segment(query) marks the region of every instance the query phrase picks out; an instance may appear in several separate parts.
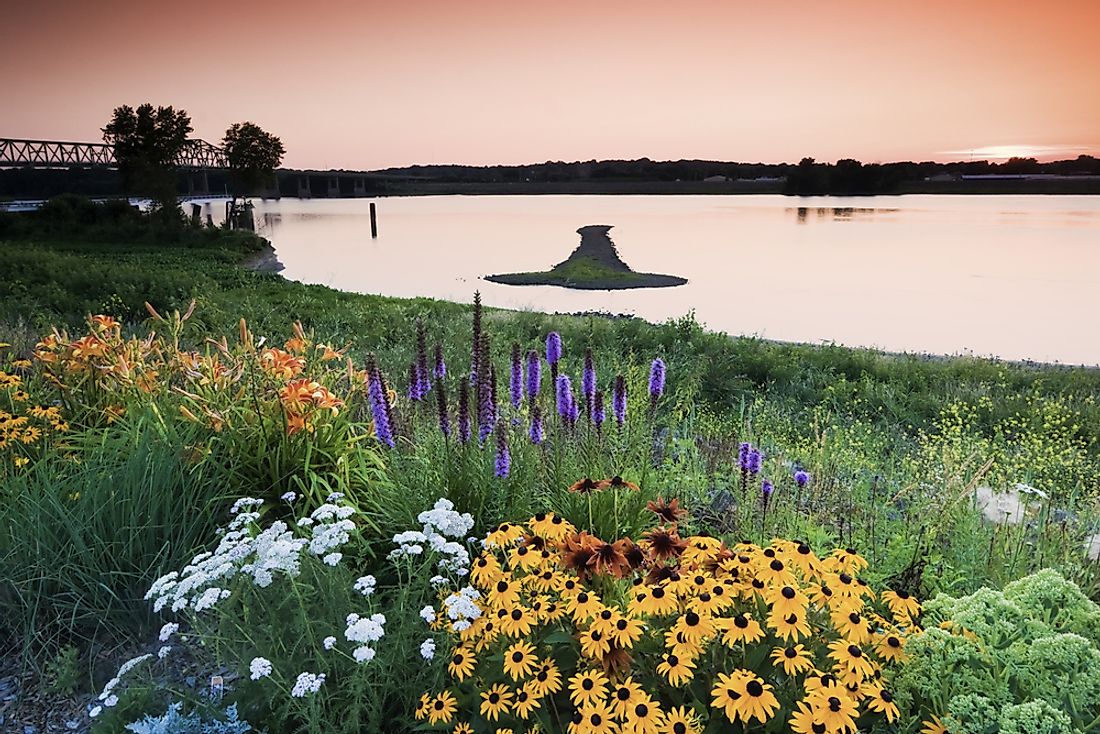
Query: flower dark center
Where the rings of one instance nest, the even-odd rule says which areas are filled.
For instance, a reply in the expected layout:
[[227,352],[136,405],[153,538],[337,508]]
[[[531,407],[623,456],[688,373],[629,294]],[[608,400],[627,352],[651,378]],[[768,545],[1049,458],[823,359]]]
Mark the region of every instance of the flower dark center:
[[455,654],[452,659],[452,663],[456,666],[463,664],[464,659],[463,655],[459,654]]
[[772,570],[777,572],[782,571],[784,567],[783,563],[779,560],[775,558],[769,565]]
[[689,612],[684,616],[685,621],[688,626],[695,626],[699,624],[700,620],[699,615],[694,612]]
[[759,681],[753,680],[746,685],[746,690],[752,697],[760,697],[764,691],[763,687]]
[[848,653],[854,658],[858,658],[862,657],[862,651],[858,646],[854,645],[850,645],[847,649]]
[[625,688],[619,688],[616,693],[617,698],[621,701],[626,701],[630,699],[630,690],[624,687]]
[[786,623],[792,625],[797,624],[798,620],[798,616],[792,612],[785,620]]
[[524,658],[524,654],[519,651],[513,652],[512,658],[513,662],[517,663],[521,662]]
[[499,693],[493,692],[488,699],[490,704],[494,705],[498,703],[500,699]]
[[597,713],[592,713],[590,717],[590,721],[593,726],[598,726],[602,724],[602,717]]
[[853,612],[849,614],[849,619],[852,624],[859,624],[861,620],[860,615],[857,613]]
[[582,604],[586,604],[589,600],[588,594],[581,592],[577,597],[578,603]]
[[892,694],[884,689],[880,693],[880,699],[887,703],[891,703],[893,699]]
[[516,609],[511,612],[511,618],[515,621],[519,621],[523,615],[521,609]]
[[792,659],[797,657],[797,651],[793,647],[789,647],[784,650],[784,654],[787,658]]
[[659,588],[654,589],[652,593],[653,598],[657,599],[661,599],[664,597],[665,593],[663,588],[657,587]]
[[443,710],[444,706],[444,702],[441,700],[437,699],[434,704],[434,708],[438,711]]
[[900,591],[895,593],[897,597],[902,600],[907,600],[911,597],[906,591]]
[[600,614],[600,618],[605,621],[611,620],[612,616],[612,611],[605,609]]
[[784,586],[781,591],[782,596],[787,599],[790,600],[795,598],[796,594],[795,590],[789,586]]
[[888,646],[896,648],[896,647],[900,647],[900,640],[893,636],[889,636],[886,641]]
[[748,625],[748,619],[743,615],[739,615],[734,618],[734,623],[738,628],[745,629]]
[[496,588],[498,593],[503,593],[508,590],[509,586],[507,581],[501,580],[503,581],[499,581]]
[[626,630],[628,626],[628,622],[623,619],[617,620],[616,626],[618,630],[622,631]]
[[839,576],[840,581],[845,584],[849,584],[852,582],[852,578],[849,574],[845,573],[841,573]]
[[672,728],[673,734],[686,734],[687,730],[686,726],[683,722],[679,722],[679,721],[674,723]]
[[676,667],[679,663],[678,656],[674,655],[675,654],[671,654],[667,656],[667,662],[670,667]]
[[581,686],[583,690],[589,691],[594,688],[594,680],[587,678],[582,681]]
[[635,708],[635,715],[640,718],[645,718],[648,714],[648,707],[643,703],[639,703]]
[[829,709],[833,712],[838,712],[841,708],[841,703],[839,699],[835,697],[830,697],[828,700]]
[[825,734],[827,730],[826,725],[822,723],[818,723],[814,722],[816,723],[811,724],[811,729],[814,734]]

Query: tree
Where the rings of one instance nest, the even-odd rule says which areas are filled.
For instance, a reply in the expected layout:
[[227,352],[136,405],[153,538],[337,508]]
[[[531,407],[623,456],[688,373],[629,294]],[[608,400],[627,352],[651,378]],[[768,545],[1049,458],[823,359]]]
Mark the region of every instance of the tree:
[[269,133],[251,122],[234,123],[228,128],[223,139],[223,146],[232,176],[241,193],[246,195],[262,188],[270,179],[275,168],[281,163],[285,150],[280,138]]
[[178,160],[185,148],[192,129],[190,115],[184,110],[175,110],[172,106],[155,108],[146,102],[135,109],[127,105],[115,108],[110,121],[102,130],[104,141],[113,147],[114,156],[128,188],[133,192],[151,196],[164,207],[175,205],[175,186],[174,171]]

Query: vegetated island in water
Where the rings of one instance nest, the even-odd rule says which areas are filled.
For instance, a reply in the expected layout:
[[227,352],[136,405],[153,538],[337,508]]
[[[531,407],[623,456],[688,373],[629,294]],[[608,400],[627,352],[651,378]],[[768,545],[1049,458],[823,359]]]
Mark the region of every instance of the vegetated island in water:
[[685,278],[669,275],[635,272],[620,258],[614,244],[609,236],[610,225],[588,225],[576,230],[581,236],[581,243],[568,258],[547,271],[490,275],[485,276],[484,280],[509,285],[554,285],[568,288],[598,290],[669,287],[682,285],[688,282]]

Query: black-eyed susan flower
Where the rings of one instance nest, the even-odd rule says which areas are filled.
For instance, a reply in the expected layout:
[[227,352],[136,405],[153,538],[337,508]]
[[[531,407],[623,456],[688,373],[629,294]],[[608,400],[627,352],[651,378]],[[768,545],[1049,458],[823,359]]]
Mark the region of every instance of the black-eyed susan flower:
[[508,647],[504,652],[503,665],[504,672],[515,681],[529,676],[537,666],[539,661],[535,654],[535,649],[530,643],[521,640]]
[[674,628],[668,630],[665,634],[665,645],[669,650],[682,658],[694,660],[702,653],[703,647],[700,642],[688,639],[682,632]]
[[598,660],[608,653],[611,648],[611,642],[609,636],[605,635],[598,629],[591,628],[579,634],[578,639],[581,649],[582,654],[589,658]]
[[489,533],[486,538],[486,546],[490,548],[501,548],[510,546],[527,533],[521,525],[506,522],[500,524]]
[[502,633],[511,637],[523,637],[529,634],[538,622],[534,613],[526,607],[519,605],[509,609],[501,610],[507,612],[498,621]]
[[835,691],[830,695],[830,689],[822,689],[808,697],[808,701],[814,712],[814,716],[826,725],[828,732],[856,731],[855,720],[858,716],[858,708],[856,702],[846,695]]
[[618,646],[624,649],[628,649],[632,648],[635,642],[640,639],[644,631],[644,625],[639,619],[618,615],[611,626],[610,635],[612,641]]
[[492,583],[496,581],[501,576],[503,571],[498,560],[491,553],[485,552],[480,555],[473,563],[470,570],[470,576],[473,583],[483,588],[487,588]]
[[834,660],[841,669],[847,671],[853,675],[863,678],[870,677],[874,671],[874,665],[870,658],[866,655],[861,647],[844,639],[840,639],[830,643],[829,648],[830,652],[829,657]]
[[452,731],[452,734],[474,734],[473,728],[466,722],[458,722]]
[[533,711],[539,707],[540,703],[540,699],[529,686],[526,684],[515,692],[515,699],[512,705],[512,714],[523,720],[527,720]]
[[805,701],[798,701],[795,709],[792,713],[787,723],[794,734],[825,734],[835,731],[829,729],[823,718]]
[[792,676],[800,674],[813,668],[813,662],[806,650],[805,645],[797,644],[792,646],[775,648],[771,654],[771,659],[776,666],[781,666],[787,675]]
[[670,734],[701,734],[702,729],[698,718],[693,711],[684,706],[671,708],[665,715],[665,720],[664,731]]
[[543,659],[529,683],[537,698],[558,693],[562,688],[562,681],[560,672],[555,662],[551,659]]
[[921,612],[921,607],[920,603],[905,591],[898,591],[888,590],[882,593],[881,598],[887,605],[895,619],[904,620],[908,620],[916,617]]
[[895,634],[887,633],[876,636],[875,645],[875,650],[882,659],[891,662],[904,662],[907,657],[904,651],[905,641],[901,636]]
[[605,697],[608,681],[605,674],[597,670],[588,670],[575,674],[570,681],[570,697],[575,706],[595,705]]
[[937,716],[933,716],[930,720],[921,721],[922,726],[920,734],[949,734],[948,730]]
[[647,502],[646,509],[656,515],[658,520],[664,524],[673,525],[679,522],[679,520],[687,514],[686,510],[679,507],[679,500],[675,498],[667,502],[662,498],[658,498],[657,502],[651,501]]
[[713,636],[717,631],[713,617],[690,610],[679,617],[673,626],[674,630],[681,632],[689,640],[699,643]]
[[719,673],[715,680],[711,693],[712,699],[711,707],[724,713],[731,722],[736,720],[738,713],[737,703],[745,694],[744,688],[749,679],[755,678],[753,674],[745,670],[737,669],[730,674]]
[[621,578],[632,569],[624,551],[629,547],[621,540],[614,543],[600,543],[593,548],[593,554],[588,563],[595,573],[608,575]]
[[457,709],[457,701],[451,692],[445,690],[434,698],[429,704],[427,712],[429,723],[433,725],[437,723],[450,723]]
[[796,641],[810,635],[811,629],[805,614],[792,613],[787,615],[778,614],[772,611],[767,618],[767,625],[780,637],[789,641]]
[[681,686],[693,679],[695,662],[687,658],[682,658],[674,652],[667,652],[662,655],[662,660],[657,666],[656,671],[662,675],[674,686]]
[[765,634],[759,623],[747,614],[739,614],[733,617],[716,620],[716,623],[722,631],[722,642],[731,647],[741,644],[750,644],[763,638]]
[[875,684],[866,684],[862,691],[867,702],[867,706],[869,710],[881,713],[884,715],[889,723],[893,723],[899,716],[899,709],[890,692],[879,685]]
[[766,594],[766,598],[773,612],[786,616],[792,613],[805,614],[809,601],[807,596],[790,584],[785,584]]
[[579,734],[614,734],[618,731],[618,727],[614,720],[614,715],[611,709],[602,701],[598,701],[582,705],[578,712],[580,719],[577,728],[573,730]]
[[634,614],[642,616],[663,616],[675,613],[679,610],[679,602],[675,594],[666,586],[659,586],[651,587],[643,586],[637,588],[643,591],[636,591],[635,596],[629,605],[630,611]]
[[661,730],[664,723],[664,714],[660,707],[659,703],[646,696],[628,708],[623,716],[623,729],[634,734],[658,734]]
[[414,713],[415,719],[420,720],[427,718],[429,709],[434,697],[425,692],[419,697]]
[[448,665],[448,671],[455,680],[461,681],[472,675],[476,664],[476,660],[472,651],[465,647],[459,647],[454,652]]
[[588,477],[586,477],[569,486],[566,490],[572,493],[588,495],[601,489],[599,482],[595,481]]
[[629,709],[631,709],[637,704],[650,698],[634,680],[631,676],[613,686],[609,697],[610,705],[615,715],[620,718],[625,717]]
[[834,613],[832,617],[833,624],[839,634],[851,642],[862,645],[870,641],[873,632],[870,621],[855,611]]
[[663,561],[678,557],[687,549],[688,545],[677,533],[675,529],[655,528],[643,534],[643,539],[640,544],[644,552],[654,561]]
[[510,574],[504,574],[488,588],[488,604],[494,609],[514,608],[519,606],[521,587],[520,582],[513,579]]
[[567,603],[567,609],[576,622],[584,622],[596,616],[604,607],[600,599],[594,592],[586,591],[580,591],[569,599]]
[[503,684],[494,684],[488,689],[481,692],[480,713],[491,721],[497,721],[500,716],[509,712],[514,696],[508,686]]
[[537,514],[530,519],[529,528],[537,535],[550,541],[558,541],[575,532],[575,528],[563,518],[551,512]]

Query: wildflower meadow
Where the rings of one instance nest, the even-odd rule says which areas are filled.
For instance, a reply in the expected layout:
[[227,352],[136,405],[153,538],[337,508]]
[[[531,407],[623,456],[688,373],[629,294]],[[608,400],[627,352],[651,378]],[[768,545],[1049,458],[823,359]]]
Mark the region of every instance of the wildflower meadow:
[[[1100,730],[1100,578],[1095,393],[1069,382],[1020,388],[1014,371],[938,391],[934,410],[890,381],[834,373],[826,385],[785,380],[778,361],[767,384],[717,382],[724,369],[746,376],[761,368],[747,353],[734,365],[691,320],[659,326],[487,310],[476,295],[472,307],[452,310],[425,301],[379,306],[362,335],[324,321],[224,313],[229,297],[186,299],[38,325],[11,325],[0,350],[0,628],[27,687],[38,686],[95,732],[315,732],[434,731],[451,733],[686,734],[703,732],[1081,734]],[[911,373],[929,381],[953,368],[933,364]]]

